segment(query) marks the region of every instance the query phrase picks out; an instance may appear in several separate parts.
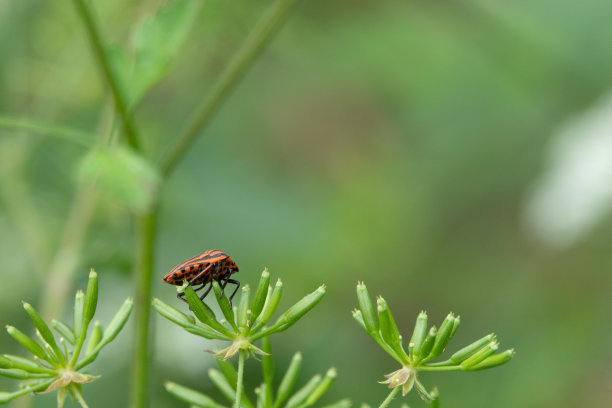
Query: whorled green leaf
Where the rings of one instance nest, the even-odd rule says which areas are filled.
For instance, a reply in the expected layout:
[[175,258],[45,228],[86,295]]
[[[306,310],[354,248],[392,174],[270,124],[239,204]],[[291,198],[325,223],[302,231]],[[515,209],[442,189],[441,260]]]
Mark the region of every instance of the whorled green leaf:
[[95,149],[81,162],[78,172],[79,177],[83,182],[96,183],[102,193],[122,204],[136,213],[143,213],[150,209],[157,194],[161,180],[161,176],[158,170],[142,156],[126,146],[116,146],[111,148],[107,147]]

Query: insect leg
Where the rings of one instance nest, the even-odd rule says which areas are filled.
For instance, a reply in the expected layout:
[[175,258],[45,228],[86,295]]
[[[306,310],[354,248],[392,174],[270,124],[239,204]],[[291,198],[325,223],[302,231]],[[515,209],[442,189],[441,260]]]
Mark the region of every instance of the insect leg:
[[[177,294],[177,298],[178,298],[183,301],[187,303],[187,302],[184,297],[185,296],[185,292],[184,291]],[[203,283],[200,287],[196,288],[194,288],[195,293],[196,292],[202,289],[207,283]]]
[[228,278],[225,282],[225,284],[230,283],[237,285],[231,296],[229,298],[230,304],[231,306],[232,300],[234,296],[238,290],[240,286],[240,282],[236,280]]
[[[211,280],[210,285],[207,290],[206,290],[202,296],[200,296],[200,300],[203,300],[208,294],[212,288],[213,287],[212,282]],[[205,283],[204,285],[206,285]]]

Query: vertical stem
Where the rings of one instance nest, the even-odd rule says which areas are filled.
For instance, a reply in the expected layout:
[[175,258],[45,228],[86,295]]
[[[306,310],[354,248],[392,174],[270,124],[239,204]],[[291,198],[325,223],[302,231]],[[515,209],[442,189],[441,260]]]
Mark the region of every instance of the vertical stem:
[[86,0],[73,0],[80,17],[84,24],[89,38],[98,64],[111,90],[116,108],[122,120],[124,131],[124,135],[128,144],[134,149],[139,150],[138,138],[129,114],[127,102],[121,91],[119,83],[112,70],[102,42],[100,32],[98,27]]
[[244,369],[244,365],[246,354],[246,350],[240,350],[239,355],[236,391],[236,397],[235,401],[234,408],[240,408],[242,392],[243,392],[243,383]]
[[132,376],[132,393],[131,408],[143,408],[147,406],[147,390],[149,375],[149,355],[151,334],[149,329],[150,311],[151,286],[153,271],[154,251],[158,210],[158,206],[156,205],[151,211],[137,217],[138,241],[136,280],[135,307],[135,331],[133,347]]
[[387,407],[402,387],[400,386],[393,388],[389,394],[381,404],[379,407],[379,408],[383,408]]

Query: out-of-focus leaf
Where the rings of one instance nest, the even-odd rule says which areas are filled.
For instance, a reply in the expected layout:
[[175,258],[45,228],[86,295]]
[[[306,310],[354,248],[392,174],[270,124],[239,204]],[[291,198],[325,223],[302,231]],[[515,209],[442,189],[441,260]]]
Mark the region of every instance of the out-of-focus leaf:
[[84,159],[79,168],[79,176],[82,181],[89,182],[96,182],[101,192],[123,204],[135,212],[143,212],[149,209],[161,180],[161,176],[155,167],[144,158],[132,150],[126,147],[115,147],[111,148],[100,148],[95,150]]
[[130,44],[132,51],[131,59],[126,49],[116,45],[107,49],[112,68],[130,107],[137,105],[144,95],[167,74],[175,57],[188,34],[201,4],[201,0],[175,0],[157,10],[156,14],[146,18],[134,29]]

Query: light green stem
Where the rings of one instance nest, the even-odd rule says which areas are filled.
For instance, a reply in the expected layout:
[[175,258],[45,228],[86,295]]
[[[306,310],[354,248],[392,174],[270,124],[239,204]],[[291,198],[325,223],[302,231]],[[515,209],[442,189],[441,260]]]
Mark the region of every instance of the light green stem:
[[246,350],[240,350],[239,354],[238,367],[237,376],[236,393],[236,397],[234,405],[234,408],[240,408],[241,402],[241,398],[243,391],[244,364],[246,357]]
[[135,280],[136,287],[135,296],[135,332],[133,345],[132,376],[132,393],[131,408],[142,408],[147,406],[147,390],[149,375],[149,369],[150,345],[152,336],[150,332],[150,312],[151,292],[154,258],[154,250],[156,235],[156,228],[158,213],[157,204],[151,211],[138,217],[138,253],[137,266]]
[[400,386],[393,388],[389,394],[385,399],[380,405],[379,408],[383,408],[387,407],[402,387]]
[[420,371],[461,371],[464,369],[460,366],[458,365],[455,365],[451,366],[419,366],[418,369]]
[[122,93],[117,79],[114,75],[103,46],[99,29],[86,0],[73,0],[80,17],[84,24],[89,38],[98,64],[111,90],[116,108],[122,120],[124,135],[128,144],[133,148],[137,150],[139,149],[138,137],[130,116],[127,103]]
[[208,97],[175,145],[161,163],[162,174],[169,174],[197,137],[210,121],[223,101],[227,98],[230,92],[253,64],[253,63],[286,20],[292,8],[297,0],[277,0],[248,37],[234,56],[227,67],[214,85]]

